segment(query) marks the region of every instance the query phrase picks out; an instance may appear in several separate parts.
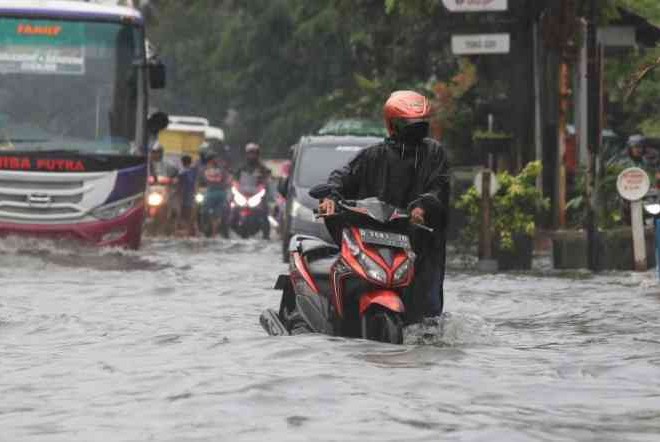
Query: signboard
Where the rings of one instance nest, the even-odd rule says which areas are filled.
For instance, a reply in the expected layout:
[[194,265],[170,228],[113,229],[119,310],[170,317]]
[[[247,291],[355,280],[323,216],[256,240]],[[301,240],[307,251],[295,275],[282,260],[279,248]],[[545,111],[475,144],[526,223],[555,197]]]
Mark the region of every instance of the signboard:
[[506,11],[508,8],[508,0],[443,0],[444,6],[451,12],[476,12],[499,11]]
[[506,33],[499,34],[484,34],[462,35],[452,35],[452,52],[456,55],[496,54],[506,54],[510,52],[510,34]]
[[9,18],[0,19],[0,73],[6,74],[12,73],[79,75],[85,74],[85,53],[84,49],[85,33],[84,25],[80,23],[46,20],[33,20]]
[[621,172],[617,179],[617,189],[621,197],[629,201],[637,201],[642,199],[648,192],[650,188],[650,180],[647,172],[640,168],[636,167],[631,167]]
[[[490,195],[492,198],[496,194],[499,189],[499,184],[496,177],[496,173],[490,172]],[[474,181],[474,185],[476,189],[479,196],[482,196],[483,172],[484,171],[480,171],[475,177]]]

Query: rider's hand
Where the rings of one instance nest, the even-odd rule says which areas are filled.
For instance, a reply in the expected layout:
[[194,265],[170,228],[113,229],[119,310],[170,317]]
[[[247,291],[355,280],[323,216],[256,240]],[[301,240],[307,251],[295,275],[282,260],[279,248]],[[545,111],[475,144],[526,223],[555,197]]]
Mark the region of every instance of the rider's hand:
[[425,224],[425,213],[424,209],[420,207],[415,207],[411,212],[410,218],[412,223],[415,224]]
[[335,214],[336,212],[336,204],[334,200],[330,199],[325,199],[320,203],[319,208],[319,214],[323,216],[331,216]]

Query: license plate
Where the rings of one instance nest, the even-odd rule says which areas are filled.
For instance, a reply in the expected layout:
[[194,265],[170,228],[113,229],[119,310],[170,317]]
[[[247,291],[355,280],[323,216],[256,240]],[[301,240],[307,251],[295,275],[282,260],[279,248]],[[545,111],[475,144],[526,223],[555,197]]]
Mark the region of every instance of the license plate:
[[410,248],[410,242],[408,236],[402,234],[387,232],[383,232],[365,229],[360,229],[360,235],[363,242],[376,245],[398,248]]

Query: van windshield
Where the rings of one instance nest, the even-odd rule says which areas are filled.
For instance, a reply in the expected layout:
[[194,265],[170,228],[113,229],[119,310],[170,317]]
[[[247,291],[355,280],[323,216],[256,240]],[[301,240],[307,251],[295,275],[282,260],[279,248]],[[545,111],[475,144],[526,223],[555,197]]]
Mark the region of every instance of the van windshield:
[[296,167],[296,184],[301,187],[308,188],[326,181],[332,171],[342,167],[350,162],[364,147],[360,146],[319,146],[305,148],[301,156],[299,163]]

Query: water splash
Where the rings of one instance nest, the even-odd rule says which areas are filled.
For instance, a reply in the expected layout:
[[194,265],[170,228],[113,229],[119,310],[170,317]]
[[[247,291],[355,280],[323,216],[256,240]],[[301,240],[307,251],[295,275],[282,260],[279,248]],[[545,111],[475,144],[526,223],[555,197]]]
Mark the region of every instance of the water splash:
[[149,271],[165,269],[170,266],[144,257],[139,252],[118,248],[96,248],[73,241],[27,237],[8,236],[0,241],[0,262],[6,267],[32,268],[36,265],[52,265],[70,268],[85,268],[102,271]]
[[405,345],[459,346],[466,345],[479,345],[490,344],[495,341],[494,332],[494,326],[481,317],[473,314],[465,313],[451,313],[447,312],[438,317],[432,318],[427,318],[421,323],[409,326],[405,329],[404,340]]

